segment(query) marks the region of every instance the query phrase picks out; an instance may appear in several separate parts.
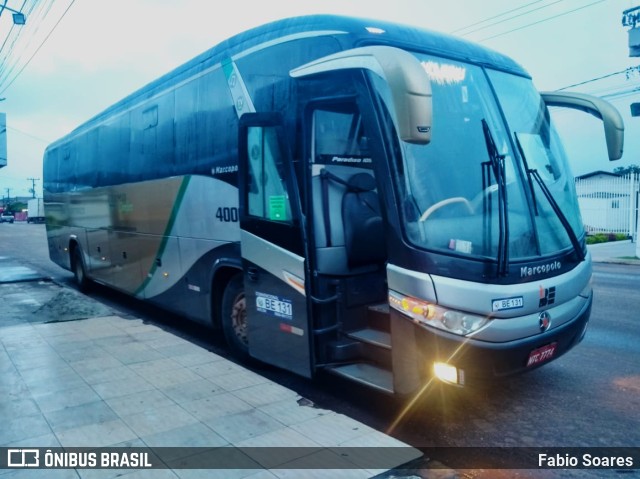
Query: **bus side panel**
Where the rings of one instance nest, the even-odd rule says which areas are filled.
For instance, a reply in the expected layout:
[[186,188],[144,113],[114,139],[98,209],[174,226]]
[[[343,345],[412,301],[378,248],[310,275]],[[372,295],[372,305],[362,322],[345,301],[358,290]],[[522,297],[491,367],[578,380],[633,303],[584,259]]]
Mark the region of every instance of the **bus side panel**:
[[212,290],[213,282],[213,276],[218,266],[231,267],[240,270],[241,264],[240,259],[240,243],[228,243],[222,244],[207,240],[180,238],[180,251],[190,250],[208,251],[197,259],[190,268],[185,267],[182,279],[157,295],[147,299],[149,301],[158,306],[185,316],[204,325],[209,326],[214,318],[214,313],[211,309],[212,305],[212,295],[216,294],[221,296],[223,291],[216,291]]
[[[238,255],[237,130],[238,115],[222,67],[200,74],[195,67],[191,78],[167,78],[166,89],[140,96],[87,129],[58,144],[47,153],[45,185],[61,196],[47,195],[51,214],[48,226],[52,260],[64,267],[70,268],[67,248],[71,235],[75,236],[85,254],[90,277],[114,288],[197,318],[203,318],[211,288],[207,282],[216,261],[226,259],[223,254]],[[291,68],[340,49],[338,42],[327,37],[313,37],[267,48],[237,59],[248,91],[260,111],[282,111],[288,119],[292,138],[296,132],[296,98],[288,72]],[[292,146],[299,148],[297,138]]]
[[46,227],[50,260],[67,270],[71,270],[69,246],[71,237],[79,244],[83,252],[87,250],[86,232],[84,228],[79,228],[68,223],[69,209],[68,198],[66,195],[45,193],[45,207],[47,222]]

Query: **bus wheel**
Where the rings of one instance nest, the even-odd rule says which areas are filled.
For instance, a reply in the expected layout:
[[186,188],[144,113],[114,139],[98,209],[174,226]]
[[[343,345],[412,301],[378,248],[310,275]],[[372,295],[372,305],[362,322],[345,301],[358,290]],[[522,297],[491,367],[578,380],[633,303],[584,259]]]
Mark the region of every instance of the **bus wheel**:
[[86,271],[81,251],[79,247],[75,247],[72,254],[71,263],[72,269],[74,276],[76,282],[80,291],[84,293],[88,292],[90,288],[90,281],[86,274]]
[[237,274],[229,281],[223,295],[222,304],[222,327],[225,338],[233,354],[240,359],[248,359],[248,327],[246,319],[246,303],[243,284],[243,278],[242,274]]

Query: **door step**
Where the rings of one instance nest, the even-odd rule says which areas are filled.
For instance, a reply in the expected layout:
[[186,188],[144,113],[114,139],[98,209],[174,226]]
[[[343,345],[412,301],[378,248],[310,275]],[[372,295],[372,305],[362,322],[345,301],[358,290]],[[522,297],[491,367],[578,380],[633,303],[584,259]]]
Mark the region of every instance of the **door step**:
[[393,379],[391,371],[386,370],[371,364],[365,363],[352,363],[354,364],[343,365],[331,367],[326,370],[332,373],[344,377],[359,383],[389,394],[394,394],[393,383]]
[[350,338],[361,342],[366,343],[386,349],[391,349],[391,337],[389,332],[368,328],[367,328],[347,333],[346,336]]
[[389,306],[387,302],[382,304],[368,306],[367,317],[367,322],[369,327],[371,328],[389,332],[390,331],[390,327]]

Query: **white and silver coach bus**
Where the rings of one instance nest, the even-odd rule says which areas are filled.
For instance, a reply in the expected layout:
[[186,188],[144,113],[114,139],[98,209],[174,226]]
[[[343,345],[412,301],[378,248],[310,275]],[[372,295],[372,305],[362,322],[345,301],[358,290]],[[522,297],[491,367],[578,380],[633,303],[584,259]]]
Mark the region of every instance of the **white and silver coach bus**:
[[567,157],[546,107],[559,105],[588,112],[603,120],[610,160],[622,155],[623,125],[619,113],[605,101],[579,94],[537,92],[528,73],[511,59],[480,46],[434,32],[384,22],[331,16],[313,16],[281,20],[234,36],[122,100],[47,148],[43,166],[50,258],[74,273],[81,287],[98,282],[221,329],[233,351],[309,377],[324,369],[390,393],[411,394],[434,376],[461,385],[527,371],[560,356],[582,341],[592,304],[591,263]]

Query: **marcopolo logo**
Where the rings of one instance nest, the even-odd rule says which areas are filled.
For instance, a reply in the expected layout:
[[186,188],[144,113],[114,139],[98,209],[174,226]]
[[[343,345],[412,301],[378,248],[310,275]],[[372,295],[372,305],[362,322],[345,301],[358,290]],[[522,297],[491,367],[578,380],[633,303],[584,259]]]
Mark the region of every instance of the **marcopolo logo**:
[[525,266],[521,267],[521,278],[534,276],[551,272],[561,269],[562,265],[560,261],[554,261],[554,262],[533,266]]

